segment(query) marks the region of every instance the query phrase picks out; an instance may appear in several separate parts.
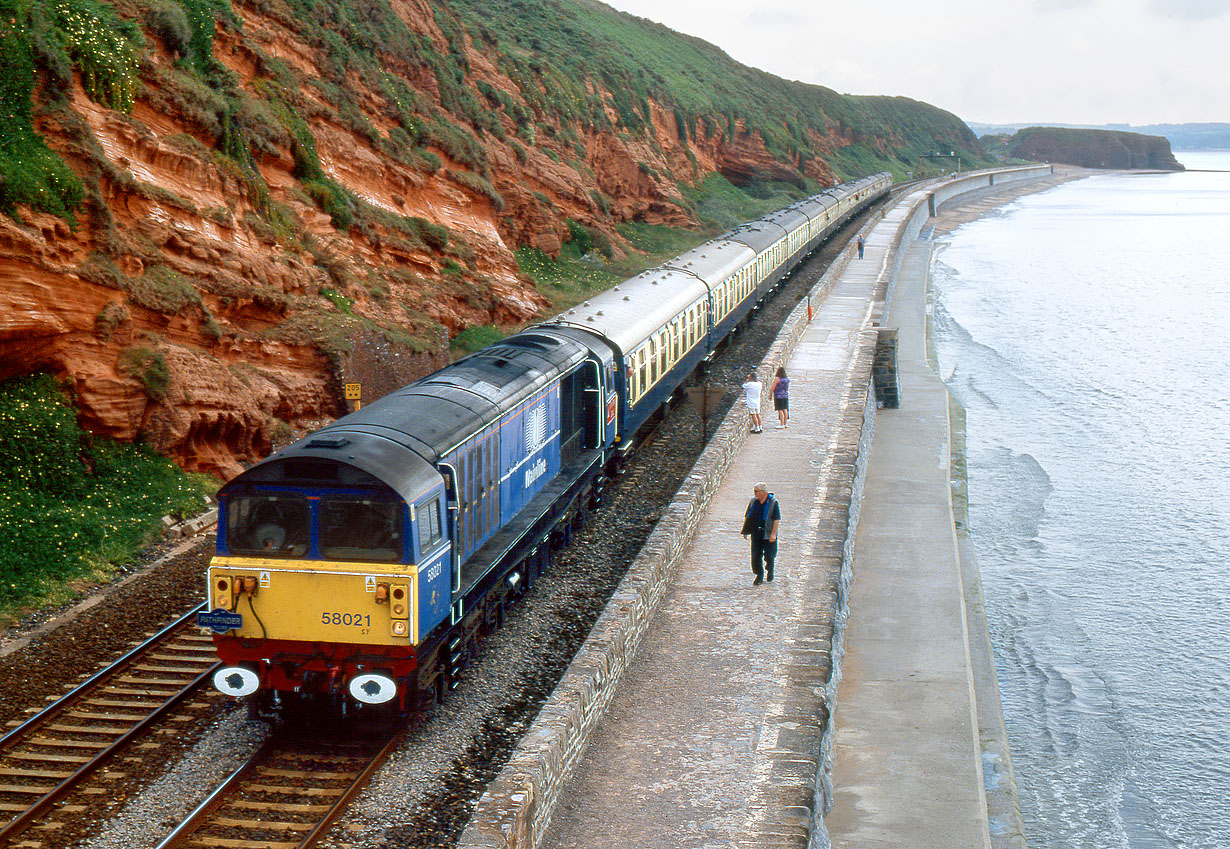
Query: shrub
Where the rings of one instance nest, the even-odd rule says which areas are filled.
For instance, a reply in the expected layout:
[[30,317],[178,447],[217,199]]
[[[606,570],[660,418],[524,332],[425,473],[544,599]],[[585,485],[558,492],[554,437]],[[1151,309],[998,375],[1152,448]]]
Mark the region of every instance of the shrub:
[[131,319],[131,314],[127,306],[119,301],[109,301],[99,312],[94,321],[94,335],[104,341],[109,341],[113,336],[116,330]]
[[588,228],[572,219],[568,219],[566,223],[569,234],[569,242],[575,249],[578,255],[583,256],[589,253],[593,245],[593,241],[592,236]]
[[129,293],[131,300],[138,305],[157,312],[169,315],[178,315],[190,307],[201,304],[199,292],[181,275],[169,266],[160,265],[147,269],[142,277],[132,279],[132,287]]
[[49,375],[36,375],[0,384],[0,449],[6,461],[0,465],[0,610],[11,611],[19,604],[48,597],[65,582],[106,571],[115,564],[126,563],[158,530],[161,515],[195,515],[204,507],[203,496],[213,492],[217,483],[200,476],[187,476],[172,463],[145,448],[87,436],[77,424],[76,416],[56,382]]
[[450,342],[450,350],[454,357],[463,356],[486,347],[499,341],[507,335],[497,327],[492,325],[485,325],[467,328],[456,335]]
[[188,53],[193,31],[182,6],[175,2],[163,2],[148,11],[146,19],[150,29],[176,57],[183,57]]
[[497,211],[503,210],[506,202],[502,196],[488,180],[474,173],[449,169],[447,174],[453,181],[475,193],[486,197],[491,201]]
[[89,0],[65,0],[53,6],[56,22],[75,66],[81,71],[83,88],[92,99],[106,107],[126,112],[131,110],[139,83],[139,59],[135,42],[141,37],[132,24],[119,21],[112,9]]
[[140,381],[143,385],[147,396],[156,401],[164,400],[170,381],[170,374],[164,356],[156,350],[142,346],[135,346],[124,349],[121,353],[117,365],[121,372]]

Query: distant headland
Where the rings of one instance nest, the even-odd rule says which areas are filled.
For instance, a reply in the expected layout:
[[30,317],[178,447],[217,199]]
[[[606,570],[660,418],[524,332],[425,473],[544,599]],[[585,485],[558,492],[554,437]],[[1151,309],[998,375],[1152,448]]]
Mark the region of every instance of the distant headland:
[[1033,161],[1068,164],[1088,168],[1164,170],[1182,171],[1185,167],[1174,158],[1169,139],[1162,136],[1112,130],[1036,126],[1020,129],[1012,135],[985,135],[979,139],[989,153]]
[[[1230,123],[1204,123],[1158,124],[1135,126],[1128,124],[1112,124],[1098,125],[1051,123],[1044,126],[1078,129],[1096,129],[1162,136],[1169,140],[1172,149],[1183,151],[1206,150],[1230,150]],[[977,136],[998,135],[1010,135],[1028,127],[1038,126],[1038,122],[1030,123],[996,124],[969,122],[968,126]]]

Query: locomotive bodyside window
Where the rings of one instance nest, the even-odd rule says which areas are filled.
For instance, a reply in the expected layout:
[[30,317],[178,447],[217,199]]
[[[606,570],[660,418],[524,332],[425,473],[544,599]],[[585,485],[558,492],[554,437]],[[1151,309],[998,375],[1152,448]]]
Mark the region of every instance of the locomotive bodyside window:
[[419,538],[419,558],[423,558],[440,544],[443,534],[439,502],[437,498],[427,502],[417,505],[416,510]]
[[227,546],[230,554],[281,558],[302,557],[307,554],[310,541],[310,510],[308,502],[302,495],[272,495],[231,496],[227,501],[226,510]]

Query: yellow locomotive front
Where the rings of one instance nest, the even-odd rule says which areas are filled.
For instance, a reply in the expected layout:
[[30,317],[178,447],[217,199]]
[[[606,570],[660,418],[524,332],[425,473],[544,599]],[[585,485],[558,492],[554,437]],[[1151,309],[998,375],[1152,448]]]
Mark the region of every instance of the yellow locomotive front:
[[[215,687],[234,697],[254,696],[260,704],[286,693],[352,698],[363,704],[382,704],[417,689],[418,647],[448,615],[451,602],[449,552],[444,526],[444,488],[438,473],[421,467],[412,488],[394,487],[354,464],[355,456],[342,463],[297,452],[276,456],[236,478],[222,490],[217,552],[208,569],[209,613],[200,617],[201,624],[214,629],[218,655],[226,665],[214,675]],[[395,483],[407,483],[406,474],[392,475]]]

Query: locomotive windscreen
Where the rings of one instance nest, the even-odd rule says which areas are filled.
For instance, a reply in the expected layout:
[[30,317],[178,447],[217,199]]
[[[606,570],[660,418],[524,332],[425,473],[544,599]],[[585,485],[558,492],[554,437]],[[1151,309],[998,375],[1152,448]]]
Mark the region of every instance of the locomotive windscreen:
[[228,547],[231,554],[269,557],[303,557],[308,551],[310,536],[310,512],[306,497],[296,494],[230,496],[226,505],[226,527]]

